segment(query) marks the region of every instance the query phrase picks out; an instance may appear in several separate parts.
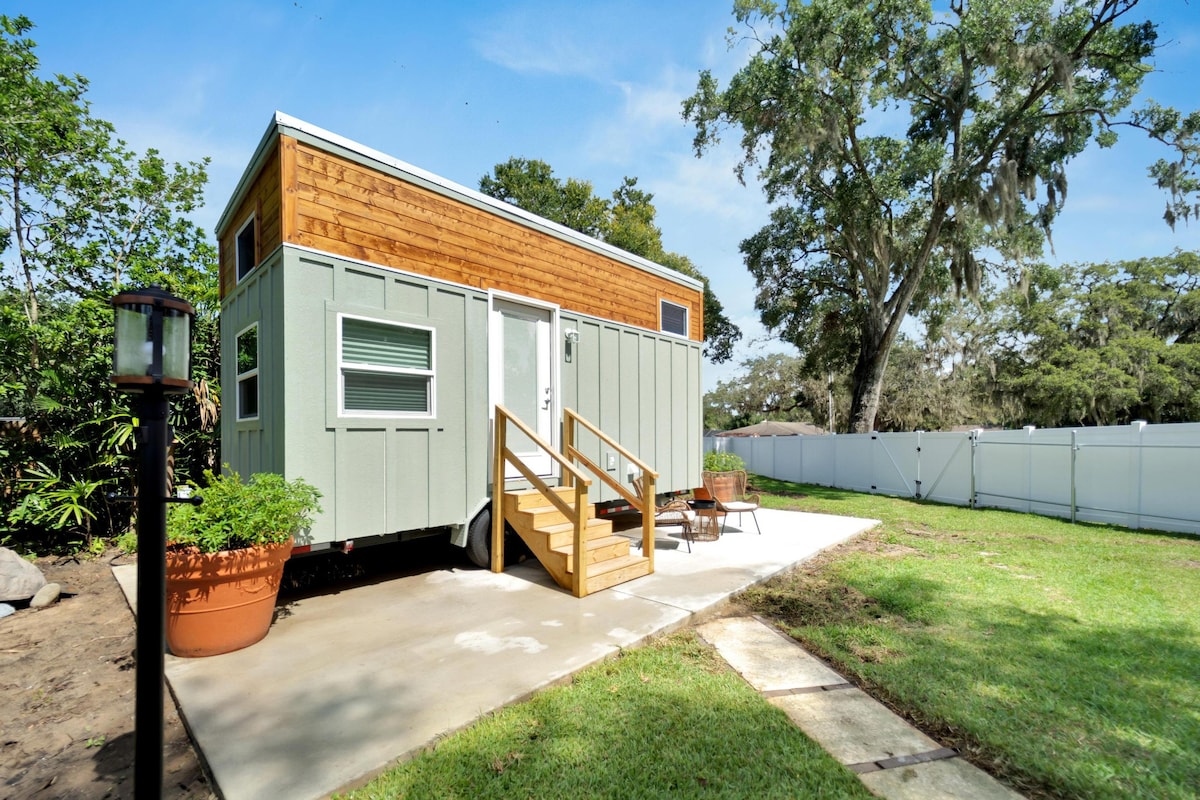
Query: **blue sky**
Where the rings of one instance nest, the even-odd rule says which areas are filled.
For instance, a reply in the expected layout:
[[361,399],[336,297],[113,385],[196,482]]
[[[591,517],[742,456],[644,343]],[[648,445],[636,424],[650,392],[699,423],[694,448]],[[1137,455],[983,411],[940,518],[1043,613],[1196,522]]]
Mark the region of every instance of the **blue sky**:
[[[733,73],[748,51],[727,49],[726,30],[733,22],[731,0],[540,2],[337,2],[333,0],[241,0],[197,3],[58,0],[6,11],[29,16],[44,69],[88,77],[94,114],[115,124],[121,137],[138,150],[154,147],[176,162],[211,157],[208,203],[196,218],[210,232],[275,110],[280,110],[472,188],[495,165],[514,155],[545,160],[559,176],[590,180],[599,195],[608,196],[628,174],[653,195],[666,248],[688,255],[710,278],[729,315],[747,334],[736,360],[786,346],[765,344],[753,305],[754,286],[738,252],[738,242],[765,224],[767,211],[760,192],[735,181],[736,149],[725,145],[697,160],[691,149],[693,131],[680,117],[680,101],[694,91],[699,70],[710,69],[721,79]],[[1172,233],[1162,220],[1163,198],[1150,184],[1144,168],[1161,153],[1130,131],[1112,151],[1088,151],[1068,168],[1069,200],[1055,230],[1055,262],[1106,261],[1200,249],[1200,222]],[[1161,50],[1144,94],[1168,105],[1194,109],[1200,72],[1200,8],[1195,1],[1147,0],[1144,10],[1159,22]],[[736,364],[705,367],[705,390],[736,373]]]

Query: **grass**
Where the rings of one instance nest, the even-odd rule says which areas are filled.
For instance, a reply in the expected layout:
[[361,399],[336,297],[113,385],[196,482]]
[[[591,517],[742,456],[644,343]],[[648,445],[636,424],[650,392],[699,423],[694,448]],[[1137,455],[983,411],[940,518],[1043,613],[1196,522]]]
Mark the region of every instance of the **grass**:
[[966,509],[758,478],[752,481],[770,507],[869,517],[883,520],[879,528],[792,573],[750,591],[745,598],[757,612],[775,618],[791,634],[932,733],[1032,796],[1075,798],[1195,798],[1200,779],[1200,603],[1200,537],[1063,521],[1002,511]]
[[494,713],[345,797],[359,800],[387,798],[682,798],[871,798],[858,780],[800,732],[782,712],[766,702],[690,632],[670,636],[580,672],[571,684],[542,691],[529,701]]

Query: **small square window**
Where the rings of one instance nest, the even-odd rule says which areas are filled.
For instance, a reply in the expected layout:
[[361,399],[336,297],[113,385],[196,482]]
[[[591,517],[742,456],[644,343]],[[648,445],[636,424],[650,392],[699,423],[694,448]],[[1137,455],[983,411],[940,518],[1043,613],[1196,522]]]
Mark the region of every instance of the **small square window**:
[[344,316],[340,320],[340,403],[342,413],[358,416],[432,416],[434,407],[434,331],[430,329],[352,317]]
[[238,420],[255,419],[259,416],[259,355],[257,322],[238,334],[236,342],[237,374],[237,416]]
[[235,242],[236,264],[236,271],[238,282],[257,266],[256,230],[255,219],[253,214],[238,231]]
[[688,333],[688,308],[662,299],[660,303],[660,331],[686,337]]

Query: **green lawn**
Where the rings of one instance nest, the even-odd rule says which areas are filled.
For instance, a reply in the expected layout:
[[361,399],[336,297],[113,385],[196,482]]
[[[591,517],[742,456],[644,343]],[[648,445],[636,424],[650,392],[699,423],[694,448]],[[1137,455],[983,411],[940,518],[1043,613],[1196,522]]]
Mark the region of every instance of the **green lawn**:
[[795,637],[933,732],[1017,786],[1035,795],[1083,798],[1196,798],[1200,780],[1200,537],[1068,522],[1001,511],[966,509],[756,478],[753,485],[773,495],[764,502],[771,507],[880,518],[883,526],[795,572],[748,593],[754,609],[779,621]]

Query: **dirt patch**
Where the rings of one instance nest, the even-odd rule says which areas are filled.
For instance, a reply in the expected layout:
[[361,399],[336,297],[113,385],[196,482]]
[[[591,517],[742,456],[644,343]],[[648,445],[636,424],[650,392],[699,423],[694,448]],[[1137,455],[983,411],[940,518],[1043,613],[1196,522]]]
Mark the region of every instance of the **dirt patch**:
[[[132,561],[114,551],[94,560],[39,560],[38,565],[50,582],[60,583],[68,594],[52,607],[37,611],[25,609],[0,620],[0,729],[0,799],[93,800],[133,797],[135,682],[135,625],[133,616],[111,571],[112,564]],[[179,800],[208,800],[215,797],[169,694],[165,692],[164,729],[164,798]]]

